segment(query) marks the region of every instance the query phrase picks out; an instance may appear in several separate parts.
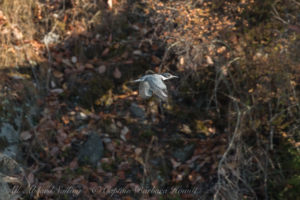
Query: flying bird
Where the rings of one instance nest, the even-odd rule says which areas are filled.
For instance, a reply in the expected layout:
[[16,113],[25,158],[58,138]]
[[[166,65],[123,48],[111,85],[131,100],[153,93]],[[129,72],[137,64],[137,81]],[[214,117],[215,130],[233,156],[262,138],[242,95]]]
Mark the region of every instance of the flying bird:
[[134,82],[139,82],[139,96],[144,99],[147,99],[153,96],[153,95],[157,97],[160,100],[164,102],[167,102],[168,98],[167,86],[166,85],[164,82],[166,80],[174,78],[178,78],[178,77],[169,73],[165,73],[161,74],[148,74],[138,79],[133,81]]

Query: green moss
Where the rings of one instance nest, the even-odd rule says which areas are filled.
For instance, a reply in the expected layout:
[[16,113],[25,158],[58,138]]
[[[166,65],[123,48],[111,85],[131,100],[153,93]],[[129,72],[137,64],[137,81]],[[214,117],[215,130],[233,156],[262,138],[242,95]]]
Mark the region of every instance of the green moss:
[[75,172],[77,175],[81,175],[84,174],[84,169],[82,167],[78,167],[75,171]]
[[101,166],[103,170],[107,172],[111,172],[115,171],[116,167],[114,164],[115,163],[101,163]]
[[300,190],[299,192],[300,184],[300,175],[292,177],[289,179],[288,179],[283,189],[282,190],[279,194],[279,198],[282,199],[296,199],[300,197]]
[[150,129],[148,129],[144,130],[141,134],[141,137],[145,139],[152,139],[150,138],[156,134]]
[[279,147],[280,153],[279,151],[278,156],[281,167],[281,171],[277,172],[284,176],[283,178],[281,177],[279,178],[283,181],[278,181],[278,177],[276,180],[271,179],[271,191],[270,189],[271,196],[276,197],[283,200],[284,199],[295,199],[299,198],[300,194],[300,189],[299,191],[300,185],[300,153],[291,145],[287,143],[286,143]]

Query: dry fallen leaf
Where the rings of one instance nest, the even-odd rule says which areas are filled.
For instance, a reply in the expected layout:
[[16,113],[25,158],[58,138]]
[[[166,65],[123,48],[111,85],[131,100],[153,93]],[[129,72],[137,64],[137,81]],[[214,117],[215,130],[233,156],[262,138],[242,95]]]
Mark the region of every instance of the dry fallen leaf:
[[34,179],[35,179],[34,175],[31,171],[27,177],[27,181],[32,185],[34,183]]
[[64,124],[69,124],[70,120],[69,122],[69,117],[67,115],[63,115],[65,116],[62,116],[62,120]]
[[140,148],[136,148],[135,150],[135,154],[138,156],[142,153],[142,149]]
[[128,60],[123,63],[125,64],[133,64],[135,62],[132,60]]
[[211,57],[210,56],[206,56],[206,60],[209,65],[213,65],[214,63]]
[[77,168],[78,166],[78,159],[76,158],[72,160],[72,161],[69,165],[70,169],[72,170]]
[[179,63],[181,64],[179,65],[184,65],[185,62],[184,57],[180,57]]
[[217,53],[221,54],[221,53],[225,52],[226,48],[227,47],[223,46],[217,49]]
[[110,142],[111,143],[106,143],[105,146],[108,151],[113,152],[115,151],[115,149],[114,145]]
[[15,27],[17,26],[13,26],[13,34],[17,40],[19,40],[23,39],[23,35],[21,31],[19,30],[17,30],[19,29]]
[[27,140],[31,138],[32,136],[32,135],[29,131],[25,131],[21,133],[20,136],[23,140]]
[[126,139],[127,141],[126,136],[129,131],[129,130],[125,125],[124,127],[121,131],[121,135],[120,136],[122,140],[126,141]]
[[108,189],[108,191],[109,191],[116,186],[118,182],[118,178],[116,177],[112,177],[114,178],[111,178],[109,182],[104,185],[104,187]]
[[105,48],[101,55],[104,56],[106,56],[109,52],[110,50],[107,46],[106,50]]
[[126,178],[125,173],[123,170],[119,170],[117,173],[118,178],[122,180],[124,180]]
[[121,78],[122,75],[118,68],[119,67],[116,67],[113,73],[113,76],[117,79]]
[[161,59],[154,55],[152,55],[152,62],[157,65],[160,64],[161,60]]
[[62,72],[55,70],[52,72],[54,77],[59,79],[60,77],[61,79],[64,75]]
[[226,66],[222,66],[221,69],[222,74],[225,76],[227,76],[228,72],[228,68]]
[[191,134],[192,132],[189,126],[185,124],[183,124],[181,130],[182,132],[187,134]]
[[98,67],[97,70],[99,74],[101,74],[105,72],[106,70],[106,66],[104,65],[102,65]]
[[86,63],[85,66],[86,69],[93,69],[94,67],[92,64],[88,63]]
[[58,88],[50,90],[51,94],[52,93],[60,94],[64,92],[64,90],[60,88]]
[[69,67],[73,67],[73,66],[70,61],[69,59],[62,59],[62,62]]

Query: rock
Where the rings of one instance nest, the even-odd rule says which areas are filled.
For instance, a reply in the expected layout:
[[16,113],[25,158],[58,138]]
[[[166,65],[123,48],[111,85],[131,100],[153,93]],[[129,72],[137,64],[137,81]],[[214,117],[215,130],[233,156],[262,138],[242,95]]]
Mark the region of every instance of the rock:
[[144,119],[145,117],[145,113],[144,109],[137,105],[138,104],[132,103],[130,107],[130,111],[133,116],[139,118]]
[[54,44],[59,42],[59,35],[56,34],[52,32],[49,32],[48,34],[44,36],[43,41],[46,45]]
[[76,119],[81,120],[86,120],[88,117],[85,113],[81,112],[79,112],[76,117]]
[[97,162],[102,158],[104,149],[103,144],[101,137],[97,134],[95,133],[91,133],[87,140],[81,147],[79,151],[78,159],[81,164],[89,164],[95,167],[97,166]]
[[21,166],[13,159],[10,157],[4,154],[0,153],[0,174],[4,174],[8,176],[18,176],[20,177],[25,176],[25,173]]
[[189,145],[183,148],[177,149],[173,154],[173,155],[176,159],[178,161],[183,162],[189,159],[193,154],[195,146],[192,144],[190,145]]
[[13,192],[11,192],[9,187],[7,183],[4,181],[2,177],[0,177],[0,199],[2,200],[9,199],[13,199],[12,195],[10,194]]
[[27,184],[24,171],[15,160],[8,156],[1,153],[0,154],[0,200],[9,199],[19,199],[19,195],[17,193],[15,194],[12,192],[10,187],[9,187],[8,183],[16,184],[17,183],[20,187],[25,187]]
[[18,147],[19,135],[12,125],[11,125],[7,123],[3,123],[1,128],[0,137],[0,149],[1,149],[3,154],[12,158],[12,159],[16,159],[18,154]]

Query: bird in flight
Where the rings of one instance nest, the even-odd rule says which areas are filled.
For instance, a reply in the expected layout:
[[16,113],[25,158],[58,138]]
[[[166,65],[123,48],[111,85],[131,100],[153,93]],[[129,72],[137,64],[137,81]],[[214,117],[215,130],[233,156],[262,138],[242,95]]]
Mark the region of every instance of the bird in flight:
[[166,85],[164,82],[166,80],[174,78],[178,78],[178,77],[169,73],[164,73],[162,74],[148,74],[138,79],[133,81],[134,82],[139,82],[139,96],[144,99],[148,99],[148,98],[152,97],[152,95],[156,96],[158,99],[164,102],[167,102],[168,98],[167,86]]

